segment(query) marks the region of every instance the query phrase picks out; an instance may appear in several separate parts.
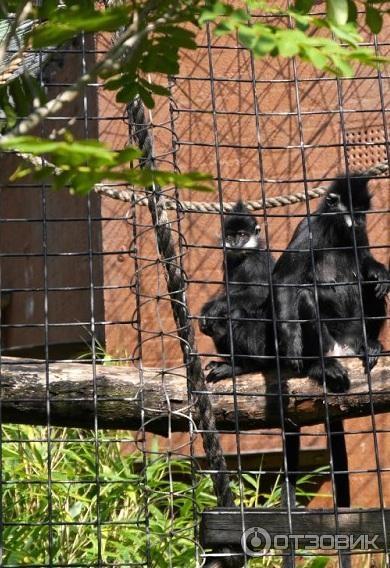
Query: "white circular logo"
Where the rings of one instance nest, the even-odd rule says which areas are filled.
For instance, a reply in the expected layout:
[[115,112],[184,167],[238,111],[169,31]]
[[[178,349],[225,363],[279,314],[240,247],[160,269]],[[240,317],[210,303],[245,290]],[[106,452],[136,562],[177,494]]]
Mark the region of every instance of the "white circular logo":
[[263,528],[259,527],[251,527],[244,532],[241,538],[241,544],[242,548],[246,555],[253,557],[260,557],[266,554],[270,550],[271,546],[271,537],[267,530]]

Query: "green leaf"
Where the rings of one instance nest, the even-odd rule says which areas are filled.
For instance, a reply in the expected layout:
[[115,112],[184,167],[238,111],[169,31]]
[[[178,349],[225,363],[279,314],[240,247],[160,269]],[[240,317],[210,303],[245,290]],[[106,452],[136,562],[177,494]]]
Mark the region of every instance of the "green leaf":
[[121,89],[118,92],[116,96],[116,101],[119,102],[123,103],[127,103],[131,101],[135,98],[139,91],[139,84],[135,82],[134,83],[126,85]]
[[355,3],[354,0],[348,0],[348,21],[352,23],[355,23],[357,20],[358,11]]
[[350,22],[344,25],[340,26],[330,23],[330,30],[341,40],[355,47],[362,41],[362,38],[358,32],[357,33],[356,25]]
[[80,515],[85,506],[82,502],[78,501],[75,501],[69,508],[69,513],[71,517],[71,518],[75,518]]
[[366,24],[374,34],[378,34],[381,30],[383,25],[383,17],[380,11],[372,6],[368,2],[366,5]]
[[352,76],[354,75],[354,71],[350,63],[346,60],[338,55],[334,54],[330,54],[330,56],[332,60],[335,67],[335,73],[347,77]]
[[19,165],[13,174],[9,178],[11,182],[16,181],[25,177],[30,174],[32,170],[31,167],[23,167]]
[[25,91],[23,87],[23,83],[19,76],[16,79],[10,82],[9,87],[9,92],[14,102],[15,109],[19,117],[27,116],[31,107],[31,104],[29,100],[29,95]]
[[103,10],[94,10],[91,5],[83,6],[81,2],[71,6],[63,7],[59,7],[55,13],[50,15],[50,20],[43,23],[34,28],[31,35],[33,47],[37,49],[42,47],[58,45],[76,36],[82,31],[86,32],[109,31],[115,31],[128,20],[130,6],[121,6],[110,8]]
[[292,57],[299,54],[302,45],[305,45],[309,39],[305,33],[298,29],[285,29],[277,31],[274,35],[276,39],[279,51],[279,54],[285,57]]
[[220,2],[215,2],[212,6],[208,6],[202,10],[199,19],[199,24],[202,25],[207,22],[211,21],[215,21],[218,17],[228,14],[229,9],[224,3]]
[[316,68],[322,70],[326,68],[328,64],[328,59],[319,49],[312,47],[308,46],[304,46],[302,52],[306,59],[310,61],[314,66]]
[[146,107],[150,109],[154,108],[155,104],[153,98],[148,90],[140,85],[139,86],[139,90],[138,88],[139,95],[141,98]]
[[117,153],[116,157],[116,161],[118,164],[122,164],[128,162],[130,162],[136,159],[138,159],[142,157],[142,151],[137,148],[133,147],[129,147],[124,149]]
[[229,20],[223,20],[217,24],[214,30],[214,35],[217,37],[221,37],[225,35],[235,31],[236,27],[235,23],[233,21]]
[[243,46],[253,50],[255,55],[262,56],[271,52],[275,48],[276,44],[271,30],[266,26],[260,24],[256,24],[252,26],[241,26],[238,31],[238,37],[239,41]]
[[141,78],[139,80],[141,84],[145,86],[145,88],[157,95],[164,96],[168,96],[171,94],[170,93],[169,89],[162,85],[160,85],[153,83],[151,83]]
[[292,57],[298,54],[300,49],[298,43],[294,37],[290,37],[290,34],[286,33],[281,35],[278,34],[277,39],[278,50],[280,55],[284,57]]
[[39,15],[42,20],[50,19],[58,8],[58,1],[56,0],[44,0],[39,7],[38,11]]
[[308,568],[324,568],[328,565],[330,561],[330,557],[320,556],[316,556],[316,557],[310,560],[310,567]]
[[295,5],[295,9],[304,14],[306,14],[310,12],[314,3],[314,0],[296,0]]
[[7,128],[12,128],[16,124],[17,120],[17,115],[13,106],[12,106],[9,98],[8,89],[6,89],[2,95],[0,101],[0,108],[4,113],[6,117],[7,123]]
[[327,14],[330,21],[338,25],[342,25],[347,23],[348,19],[348,0],[327,0]]
[[195,38],[195,34],[191,31],[186,29],[179,26],[166,26],[161,30],[170,36],[175,44],[179,47],[187,49],[193,50],[197,48],[197,46]]
[[[32,136],[22,136],[11,138],[3,138],[0,142],[0,147],[7,149],[12,149],[37,156],[44,154],[48,155],[48,160],[43,167],[30,166],[16,171],[14,176],[21,177],[35,171],[35,176],[41,179],[50,179],[56,190],[68,185],[72,192],[84,195],[90,191],[95,184],[104,180],[121,181],[126,181],[139,187],[150,187],[154,182],[161,185],[172,184],[202,191],[212,191],[211,187],[207,182],[212,178],[195,172],[183,174],[127,167],[133,160],[141,158],[142,154],[138,148],[128,147],[118,152],[111,150],[96,140],[58,140],[51,141]],[[145,98],[149,94],[145,89]]]

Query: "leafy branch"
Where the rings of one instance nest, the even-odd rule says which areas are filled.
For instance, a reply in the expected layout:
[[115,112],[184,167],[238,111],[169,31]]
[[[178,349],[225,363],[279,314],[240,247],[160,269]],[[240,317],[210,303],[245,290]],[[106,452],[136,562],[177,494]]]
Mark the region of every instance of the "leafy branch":
[[[139,95],[149,108],[154,104],[152,94],[169,94],[164,87],[149,82],[141,75],[147,72],[178,73],[179,48],[195,49],[194,33],[180,27],[179,23],[192,21],[196,2],[181,1],[181,7],[168,1],[149,0],[140,10],[130,10],[129,6],[108,8],[103,14],[95,9],[92,2],[76,3],[70,2],[50,19],[34,29],[29,38],[34,48],[51,46],[57,36],[62,41],[68,40],[81,30],[96,31],[114,31],[125,22],[127,26],[108,53],[72,85],[53,99],[37,107],[25,118],[17,122],[15,113],[7,106],[9,90],[20,84],[21,79],[17,78],[3,92],[3,106],[8,116],[8,125],[16,124],[0,138],[0,148],[14,150],[26,157],[50,153],[49,160],[42,163],[33,159],[32,166],[19,169],[16,176],[21,177],[30,174],[33,168],[41,178],[49,176],[53,179],[55,188],[66,184],[75,192],[84,193],[103,180],[125,181],[143,187],[154,182],[163,185],[172,183],[205,191],[212,188],[205,183],[211,177],[191,172],[185,174],[124,168],[125,163],[140,156],[137,149],[131,148],[116,152],[95,141],[83,141],[77,144],[68,137],[61,141],[47,141],[34,137],[24,136],[35,128],[43,119],[60,111],[64,105],[75,100],[83,88],[92,81],[103,78],[107,89],[118,89],[117,98],[125,103]],[[43,15],[49,16],[48,6],[53,2],[43,3]],[[13,97],[14,105],[24,101],[24,97]]]
[[[129,147],[117,152],[110,150],[102,143],[96,140],[85,140],[75,141],[68,132],[63,140],[57,141],[46,140],[35,136],[19,136],[0,141],[4,149],[15,151],[30,162],[30,166],[19,167],[11,177],[11,181],[25,177],[35,171],[37,179],[50,180],[55,190],[68,186],[72,193],[85,194],[104,180],[110,182],[123,182],[139,187],[149,187],[155,184],[162,186],[176,184],[183,188],[196,189],[200,191],[213,191],[210,182],[210,176],[195,172],[180,174],[175,172],[133,168],[128,165],[134,160],[142,158],[142,152],[136,148]],[[41,159],[44,154],[48,159]]]
[[[353,64],[358,63],[373,66],[390,62],[390,58],[377,55],[373,49],[359,46],[364,41],[358,32],[357,23],[358,11],[354,0],[328,0],[326,16],[314,15],[310,13],[315,0],[296,0],[295,5],[287,9],[278,8],[266,0],[246,0],[246,8],[235,8],[229,4],[217,1],[211,2],[201,15],[200,23],[215,22],[214,33],[219,37],[237,32],[239,42],[245,47],[252,50],[256,57],[273,56],[292,57],[296,56],[309,63],[319,70],[341,76],[353,76],[354,72]],[[366,23],[373,33],[378,33],[383,25],[382,12],[370,2],[366,2]],[[253,22],[249,21],[249,13],[257,9],[262,15],[270,15],[288,20],[291,27],[283,27],[258,21]],[[380,0],[375,0],[379,6],[385,3]],[[327,34],[317,35],[324,30]]]
[[[117,39],[111,49],[71,85],[49,101],[37,80],[26,72],[0,84],[0,108],[3,112],[3,134],[0,140],[0,147],[17,152],[30,160],[31,166],[18,169],[19,177],[35,171],[41,177],[50,177],[55,187],[66,185],[76,192],[84,193],[105,179],[122,181],[142,186],[149,183],[174,183],[186,187],[209,188],[206,177],[191,173],[183,175],[161,172],[140,171],[128,167],[129,162],[140,158],[135,148],[127,148],[121,152],[116,152],[95,141],[74,141],[67,133],[61,140],[58,133],[52,132],[55,141],[28,136],[46,117],[55,115],[67,104],[75,100],[89,82],[100,81],[103,89],[116,92],[116,101],[125,104],[139,96],[148,108],[154,107],[154,95],[166,96],[170,93],[165,86],[153,81],[149,77],[174,75],[179,72],[180,54],[183,49],[196,50],[195,27],[212,22],[215,35],[237,34],[240,43],[259,57],[271,56],[298,57],[321,71],[346,76],[353,74],[354,66],[359,63],[376,67],[390,61],[364,45],[357,24],[359,11],[364,12],[366,27],[377,34],[383,26],[389,3],[384,0],[370,0],[357,4],[356,0],[327,0],[325,14],[313,13],[314,0],[295,0],[295,4],[284,10],[269,0],[244,0],[244,8],[236,8],[229,3],[216,0],[139,0],[111,2],[105,9],[97,7],[93,0],[64,0],[59,6],[57,0],[43,0],[39,7],[28,1],[0,0],[0,25],[13,11],[15,20],[8,28],[4,45],[8,46],[12,34],[17,35],[19,27],[28,21],[32,22],[29,33],[18,37],[18,57],[27,49],[47,49],[73,39],[81,33],[114,32]],[[272,17],[281,24],[270,23],[270,18],[250,18],[254,14]],[[45,160],[38,159],[43,154],[49,157]]]

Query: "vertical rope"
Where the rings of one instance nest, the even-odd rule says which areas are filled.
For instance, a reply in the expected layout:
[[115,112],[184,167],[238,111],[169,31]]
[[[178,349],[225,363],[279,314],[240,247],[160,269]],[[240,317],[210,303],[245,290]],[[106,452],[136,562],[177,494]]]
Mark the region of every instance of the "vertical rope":
[[[212,478],[215,493],[219,507],[234,507],[234,500],[230,485],[225,458],[221,447],[219,434],[216,428],[215,418],[201,364],[200,358],[198,354],[193,325],[189,318],[189,312],[185,292],[186,283],[184,274],[179,264],[175,261],[177,254],[165,205],[165,199],[161,189],[157,184],[149,188],[148,205],[156,235],[159,253],[163,263],[172,310],[180,340],[180,344],[187,371],[188,390],[193,399],[198,411],[199,420],[197,426],[202,432],[203,447],[209,464],[209,469],[214,471]],[[140,162],[141,167],[154,168],[153,143],[149,128],[149,124],[145,116],[144,108],[141,100],[137,98],[128,105],[128,117],[134,128],[133,135],[144,155]],[[227,556],[208,564],[209,568],[228,567],[232,568],[242,566],[243,562],[242,558],[232,557]],[[222,552],[229,553],[228,549]]]

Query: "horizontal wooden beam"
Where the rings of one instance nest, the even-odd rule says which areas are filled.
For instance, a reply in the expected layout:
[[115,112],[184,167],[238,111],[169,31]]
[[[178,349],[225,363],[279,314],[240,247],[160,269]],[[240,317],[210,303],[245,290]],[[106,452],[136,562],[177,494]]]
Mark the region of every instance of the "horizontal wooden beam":
[[[86,364],[63,361],[49,364],[47,373],[45,362],[31,362],[3,357],[1,361],[1,381],[0,386],[2,421],[10,423],[41,424],[91,428],[95,423],[96,416],[98,428],[125,429],[135,430],[144,425],[146,431],[166,435],[168,431],[187,431],[189,426],[189,415],[191,409],[196,420],[196,407],[188,402],[187,385],[184,371],[168,372],[148,368],[140,372],[135,368]],[[352,388],[345,394],[328,394],[325,405],[323,389],[308,378],[284,377],[281,386],[276,373],[271,372],[266,375],[259,373],[237,377],[235,397],[231,378],[209,386],[218,429],[232,431],[236,430],[236,416],[240,431],[262,428],[272,428],[280,425],[280,408],[282,399],[285,416],[301,426],[323,422],[327,411],[331,417],[355,417],[384,412],[390,410],[390,361],[388,357],[383,357],[371,374],[372,388],[370,397],[367,376],[363,373],[361,363],[355,362],[348,365]]]
[[[322,536],[347,535],[353,543],[359,543],[359,537],[364,536],[360,543],[374,544],[379,549],[384,549],[385,541],[390,542],[390,509],[381,510],[339,509],[336,516],[334,510],[318,509],[296,509],[291,511],[291,520],[292,530],[290,529],[288,515],[286,509],[263,509],[257,508],[245,509],[243,517],[239,509],[216,508],[202,513],[201,528],[201,543],[204,548],[240,547],[244,530],[255,528],[265,529],[270,536],[272,544],[277,535],[304,535],[299,541],[298,548],[314,544],[311,535]],[[251,531],[248,531],[247,536],[251,537]],[[259,538],[264,538],[259,532]]]

